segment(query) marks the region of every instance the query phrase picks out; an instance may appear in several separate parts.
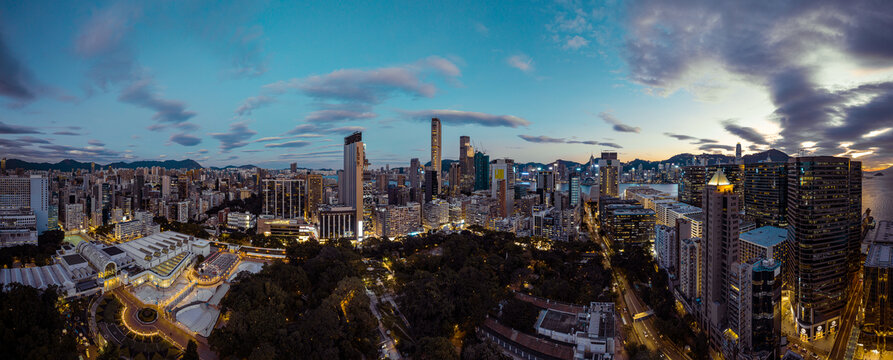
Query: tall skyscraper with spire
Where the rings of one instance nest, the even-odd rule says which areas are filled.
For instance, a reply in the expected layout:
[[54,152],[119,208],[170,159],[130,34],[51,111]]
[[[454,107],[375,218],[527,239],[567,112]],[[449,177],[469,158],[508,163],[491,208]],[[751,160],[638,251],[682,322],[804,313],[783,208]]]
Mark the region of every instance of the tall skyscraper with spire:
[[472,147],[469,136],[461,136],[460,139],[459,160],[460,172],[460,190],[463,192],[472,192],[474,187],[475,173],[474,148]]
[[738,142],[736,146],[736,152],[735,163],[738,164],[743,164],[742,153],[742,147],[740,142]]
[[344,153],[342,179],[339,190],[340,194],[341,202],[348,206],[353,207],[355,212],[356,233],[358,240],[362,240],[363,232],[363,215],[364,211],[363,198],[363,176],[365,164],[365,148],[362,138],[362,132],[356,132],[344,138]]
[[700,248],[701,254],[700,259],[704,272],[702,289],[705,296],[703,303],[701,323],[716,343],[721,343],[720,338],[727,325],[727,309],[731,292],[733,264],[738,261],[739,245],[739,228],[740,224],[739,211],[740,198],[734,191],[734,187],[720,168],[707,183],[704,192],[703,207],[704,219],[702,231],[704,238]]
[[440,193],[441,185],[440,177],[442,173],[441,169],[442,141],[441,143],[442,136],[441,121],[437,118],[432,118],[431,123],[431,167],[435,172],[437,178],[435,179],[436,183],[434,189],[438,193]]

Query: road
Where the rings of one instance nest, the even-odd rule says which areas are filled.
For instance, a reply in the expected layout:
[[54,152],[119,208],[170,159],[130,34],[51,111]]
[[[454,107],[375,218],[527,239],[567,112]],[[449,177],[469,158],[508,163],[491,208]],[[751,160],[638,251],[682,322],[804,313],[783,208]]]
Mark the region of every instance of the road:
[[856,321],[856,317],[861,306],[862,299],[863,283],[860,274],[856,273],[850,281],[853,285],[853,290],[841,317],[840,326],[831,350],[829,357],[830,360],[836,360],[843,359],[847,349],[847,344],[850,339],[850,334]]
[[378,327],[381,337],[383,340],[382,344],[387,352],[387,359],[403,359],[396,347],[396,343],[388,334],[381,321],[381,316],[377,308],[378,306],[379,300],[375,293],[367,288],[366,292],[371,301],[370,305],[370,309],[378,321]]
[[622,295],[625,304],[622,308],[621,315],[634,330],[634,336],[638,343],[645,345],[649,350],[662,353],[670,359],[680,359],[687,360],[691,359],[677,345],[662,337],[656,330],[653,317],[649,317],[635,321],[632,320],[634,315],[648,310],[648,308],[635,292],[624,275],[612,268],[609,259],[613,253],[611,240],[598,234],[597,229],[587,206],[586,222],[590,231],[590,237],[594,236],[604,247],[605,258],[604,265],[613,272],[614,279],[618,286],[618,290]]
[[145,307],[154,307],[154,305],[148,305],[143,303],[131,293],[123,287],[121,287],[111,292],[125,305],[125,310],[123,314],[123,320],[126,327],[135,332],[144,334],[157,333],[181,349],[185,349],[190,340],[196,341],[200,359],[214,360],[218,359],[217,354],[211,350],[206,338],[199,336],[194,336],[174,324],[159,312],[158,320],[155,323],[146,325],[141,323],[137,320],[137,311]]

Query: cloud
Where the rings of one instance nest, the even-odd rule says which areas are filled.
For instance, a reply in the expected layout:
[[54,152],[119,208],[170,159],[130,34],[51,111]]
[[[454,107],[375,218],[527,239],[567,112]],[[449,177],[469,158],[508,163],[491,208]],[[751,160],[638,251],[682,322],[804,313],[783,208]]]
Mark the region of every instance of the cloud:
[[[860,143],[859,138],[867,132],[889,126],[890,92],[893,83],[890,78],[893,61],[893,33],[883,30],[893,28],[893,8],[882,2],[856,0],[848,2],[828,1],[795,1],[773,6],[764,6],[746,2],[691,0],[673,2],[646,0],[632,3],[628,10],[628,33],[623,53],[630,70],[630,79],[665,96],[681,89],[692,90],[701,85],[697,76],[706,68],[718,68],[732,77],[766,90],[775,109],[770,118],[779,124],[781,131],[771,145],[791,152],[797,150],[804,141],[817,141],[817,153],[836,153],[841,142]],[[742,137],[748,136],[757,141],[767,143],[764,135],[734,125],[729,130]],[[870,161],[878,162],[893,151],[892,144],[876,144],[880,148],[867,157]]]
[[546,136],[517,135],[518,137],[524,140],[529,142],[540,143],[564,143],[567,141],[563,138],[554,138]]
[[766,139],[764,135],[760,134],[757,130],[751,127],[741,126],[731,119],[721,121],[726,131],[754,144],[766,145],[769,143]]
[[675,134],[667,132],[665,132],[664,135],[674,138],[678,140],[684,140],[682,141],[689,140],[695,140],[698,138],[691,136],[687,135]]
[[136,21],[143,13],[136,3],[118,2],[106,8],[96,11],[77,31],[74,47],[76,53],[85,58],[91,60],[89,64],[88,75],[100,89],[106,90],[110,85],[130,81],[138,74],[140,70],[132,51],[127,45],[126,40]]
[[250,97],[245,99],[242,105],[237,108],[235,112],[237,115],[242,116],[250,115],[252,111],[261,107],[271,104],[275,102],[275,98],[271,96],[263,95],[257,95],[259,96]]
[[520,70],[526,73],[530,73],[535,69],[533,61],[529,56],[522,54],[510,56],[506,60],[507,64],[512,67]]
[[514,128],[522,126],[529,126],[531,122],[523,118],[511,115],[495,115],[477,112],[462,111],[456,110],[442,109],[438,110],[408,111],[402,111],[405,116],[418,121],[427,121],[434,117],[439,118],[443,123],[458,125],[479,125],[489,127],[509,127]]
[[702,138],[695,141],[691,143],[697,145],[703,144],[716,143],[720,142],[718,140]]
[[191,111],[186,110],[186,104],[179,101],[164,99],[157,91],[153,80],[147,78],[135,82],[121,92],[118,100],[156,111],[152,118],[163,126],[166,124],[180,124],[185,122],[197,114]]
[[474,24],[474,29],[480,34],[484,36],[489,36],[490,32],[489,28],[483,24],[479,22],[478,22]]
[[28,102],[35,98],[35,84],[30,71],[15,57],[0,34],[0,96],[7,97],[19,102]]
[[0,134],[43,134],[37,128],[33,127],[10,124],[7,124],[1,121],[0,122]]
[[602,112],[597,115],[607,123],[613,125],[613,130],[619,132],[640,133],[641,129],[639,127],[635,127],[621,123],[613,114],[606,112]]
[[269,148],[292,148],[303,147],[311,144],[311,142],[304,140],[294,140],[281,143],[272,143],[264,145],[264,147]]
[[54,135],[73,136],[79,136],[83,134],[81,134],[76,132],[70,131],[58,131],[53,133]]
[[565,42],[564,48],[566,49],[577,50],[588,45],[590,41],[578,35],[574,35]]
[[201,143],[201,139],[197,137],[183,133],[178,133],[180,134],[175,134],[171,136],[169,140],[183,146],[193,146],[197,145]]
[[701,150],[708,151],[720,150],[731,151],[735,151],[735,146],[716,144],[704,144],[706,145],[702,145],[698,148]]
[[248,128],[244,122],[235,122],[230,125],[230,131],[223,133],[210,133],[209,135],[221,142],[221,152],[228,152],[232,149],[245,146],[250,143],[246,141],[257,133],[257,132]]
[[233,68],[230,72],[235,76],[255,77],[266,73],[268,69],[267,63],[268,58],[265,56],[264,49],[265,40],[263,28],[259,25],[236,28],[235,32],[230,42],[231,47]]
[[308,122],[319,123],[326,123],[351,120],[369,119],[378,116],[374,113],[360,110],[356,110],[345,108],[335,108],[331,109],[324,109],[311,112],[304,120]]
[[[20,137],[16,140],[23,142],[25,144],[50,144],[52,139],[40,138],[38,138],[30,136],[23,136],[25,137]],[[99,145],[102,146],[104,145]]]
[[350,134],[354,132],[362,132],[366,130],[364,127],[358,126],[351,126],[333,127],[321,126],[314,124],[301,124],[291,130],[286,134],[296,135],[304,137],[318,137],[315,135],[324,134]]
[[623,147],[615,143],[594,141],[595,140],[567,140],[564,138],[554,138],[546,136],[518,135],[518,137],[526,141],[536,143],[556,143],[579,144],[602,146],[616,148],[621,148]]
[[89,146],[90,145],[97,146],[105,146],[105,144],[99,140],[93,139],[92,139],[88,141]]

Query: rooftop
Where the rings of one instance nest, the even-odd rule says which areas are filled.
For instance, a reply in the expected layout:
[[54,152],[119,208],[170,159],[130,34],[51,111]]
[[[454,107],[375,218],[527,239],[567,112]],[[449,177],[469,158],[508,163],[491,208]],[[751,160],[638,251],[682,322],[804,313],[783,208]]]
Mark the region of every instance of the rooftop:
[[62,256],[62,259],[70,266],[81,264],[86,262],[86,258],[85,260],[81,255],[77,254],[70,254],[72,255],[68,255]]
[[770,226],[765,226],[749,231],[740,234],[740,239],[766,248],[776,245],[786,240],[787,236],[787,230],[782,228]]
[[577,329],[577,315],[553,310],[546,309],[537,325],[542,328],[561,333],[570,334],[574,333]]
[[884,220],[882,221],[878,221],[874,229],[869,233],[867,237],[870,242],[889,242],[893,243],[893,221]]
[[119,248],[114,246],[109,247],[101,249],[107,254],[110,256],[113,256],[118,255],[124,253],[124,251]]
[[893,268],[893,244],[884,244],[879,243],[871,245],[869,250],[866,262],[864,267],[889,268]]

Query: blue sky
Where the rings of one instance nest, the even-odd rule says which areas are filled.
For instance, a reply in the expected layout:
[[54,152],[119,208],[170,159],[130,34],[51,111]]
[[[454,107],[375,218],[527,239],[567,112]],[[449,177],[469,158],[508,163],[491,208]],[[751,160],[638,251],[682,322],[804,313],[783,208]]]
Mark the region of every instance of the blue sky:
[[170,1],[132,2],[4,2],[0,14],[0,149],[7,157],[54,162],[63,158],[99,161],[193,158],[205,165],[250,164],[276,168],[295,161],[302,167],[339,167],[341,137],[362,128],[372,166],[407,166],[411,157],[429,160],[428,118],[438,114],[444,122],[444,158],[456,158],[459,135],[470,135],[474,145],[495,157],[510,157],[519,161],[584,160],[602,150],[618,150],[622,159],[660,160],[681,152],[726,152],[740,141],[748,152],[771,148],[858,157],[871,167],[889,167],[893,153],[893,48],[889,33],[891,10],[875,2],[792,2],[782,5],[762,1],[745,8],[735,1],[477,2],[442,4],[423,2],[265,3]]

